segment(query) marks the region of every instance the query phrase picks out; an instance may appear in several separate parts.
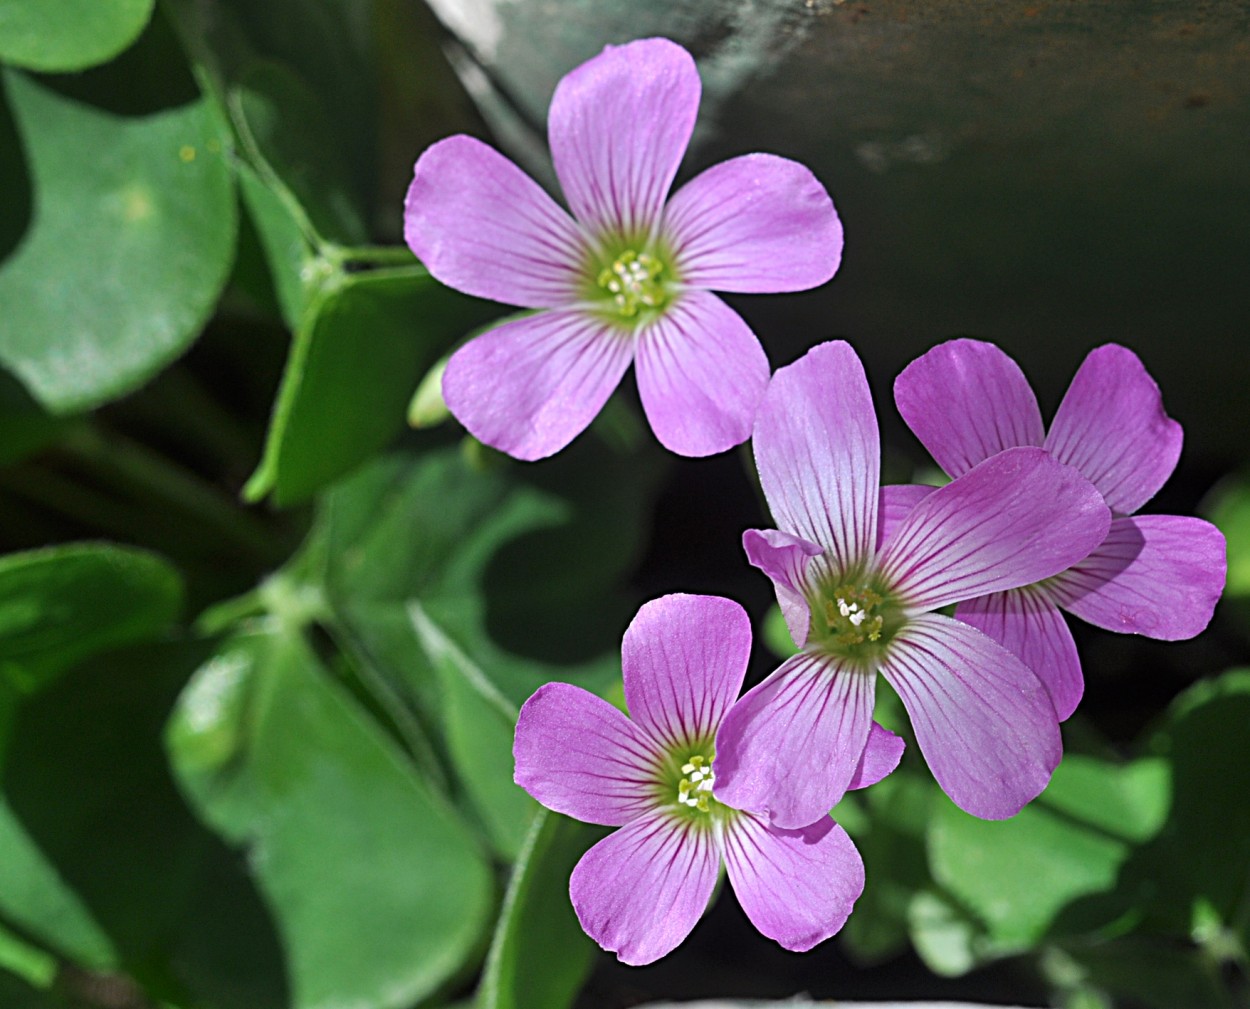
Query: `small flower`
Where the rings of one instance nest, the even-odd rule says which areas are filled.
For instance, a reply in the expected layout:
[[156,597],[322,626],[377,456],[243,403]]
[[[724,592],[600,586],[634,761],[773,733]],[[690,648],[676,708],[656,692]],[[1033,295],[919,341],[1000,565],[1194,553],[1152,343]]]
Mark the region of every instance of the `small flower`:
[[1100,490],[1114,516],[1106,539],[1089,556],[1045,581],[960,603],[955,616],[993,637],[1029,665],[1045,683],[1061,720],[1070,716],[1081,698],[1084,684],[1079,658],[1061,608],[1103,629],[1167,640],[1191,638],[1206,628],[1225,584],[1225,538],[1212,524],[1190,516],[1134,515],[1173,473],[1181,450],[1182,430],[1164,411],[1160,391],[1136,355],[1113,343],[1093,350],[1081,365],[1047,433],[1032,389],[1016,363],[994,345],[967,339],[943,343],[909,365],[895,381],[895,399],[901,414],[941,467],[954,478],[997,452],[1019,446],[1041,446],[1055,458],[1076,468]]
[[807,168],[770,154],[750,154],[713,166],[665,201],[693,129],[702,88],[693,59],[684,49],[667,39],[651,38],[608,49],[562,78],[553,97],[547,126],[554,167],[572,213],[572,218],[512,162],[478,140],[459,134],[431,146],[418,160],[405,204],[405,238],[436,279],[469,294],[540,311],[502,324],[465,345],[450,360],[442,386],[450,411],[480,440],[520,459],[539,459],[560,450],[586,427],[604,404],[633,360],[643,407],[659,441],[678,454],[703,457],[745,441],[770,373],[764,352],[745,322],[710,290],[757,293],[805,290],[831,279],[840,261],[843,231],[828,194]]
[[[790,950],[805,951],[841,929],[864,885],[863,863],[846,833],[822,810],[799,830],[779,830],[761,818],[726,805],[718,794],[715,740],[722,719],[741,687],[751,647],[750,623],[741,607],[729,600],[711,596],[672,595],[644,604],[626,632],[622,649],[624,691],[632,719],[602,699],[568,683],[549,683],[538,690],[521,709],[514,739],[515,781],[546,807],[587,822],[622,827],[587,851],[572,873],[569,895],[584,930],[627,964],[642,965],[664,956],[684,940],[707,908],[723,861],[742,908],[758,930]],[[851,774],[853,788],[869,785],[892,771],[902,753],[902,740],[874,724],[871,745]]]
[[1038,581],[1085,557],[1106,535],[1110,517],[1100,494],[1082,475],[1036,448],[1020,448],[997,455],[937,490],[880,488],[878,427],[862,366],[848,343],[821,344],[774,376],[755,424],[753,444],[763,490],[780,529],[743,534],[749,560],[771,577],[791,634],[801,651],[738,701],[726,716],[718,737],[717,791],[722,801],[769,816],[780,827],[802,824],[839,801],[869,733],[877,671],[891,683],[908,711],[918,744],[941,787],[964,810],[989,820],[1011,816],[1045,787],[1062,754],[1058,720],[1043,686],[1023,662],[979,630],[932,611],[961,600]]

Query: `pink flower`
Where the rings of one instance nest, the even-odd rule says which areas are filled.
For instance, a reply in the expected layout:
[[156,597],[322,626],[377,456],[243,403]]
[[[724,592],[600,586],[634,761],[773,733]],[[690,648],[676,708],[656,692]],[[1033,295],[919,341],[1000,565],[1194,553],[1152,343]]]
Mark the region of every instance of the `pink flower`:
[[935,611],[952,603],[1044,579],[1085,557],[1106,535],[1110,516],[1099,492],[1080,474],[1035,447],[999,453],[933,493],[879,487],[879,442],[876,418],[863,368],[848,343],[821,344],[774,376],[756,422],[753,443],[762,486],[779,529],[744,533],[747,556],[772,579],[790,631],[801,651],[738,701],[726,716],[718,736],[717,794],[723,802],[764,815],[783,828],[807,822],[839,801],[868,738],[878,671],[903,699],[920,748],[940,785],[958,805],[977,816],[994,819],[1012,815],[1045,787],[1062,754],[1058,720],[1043,685],[1024,663],[982,632]]
[[564,447],[589,424],[635,360],[642,405],[659,441],[678,454],[703,457],[745,441],[769,377],[768,359],[746,323],[710,290],[761,293],[803,290],[829,281],[840,264],[842,228],[827,192],[804,166],[770,154],[750,154],[713,166],[665,201],[693,129],[702,88],[693,59],[683,48],[655,37],[610,48],[565,76],[554,93],[548,123],[552,159],[572,217],[511,162],[486,145],[462,134],[436,143],[419,158],[405,204],[405,238],[436,279],[466,293],[539,311],[504,323],[461,348],[450,360],[443,381],[444,398],[453,414],[480,440],[520,459],[540,459]]
[[[718,796],[715,740],[722,719],[741,688],[751,646],[750,623],[740,605],[712,596],[671,595],[644,604],[626,632],[622,650],[624,690],[631,717],[577,686],[552,682],[539,689],[520,710],[514,743],[515,781],[546,807],[584,821],[622,828],[590,848],[575,868],[570,881],[570,897],[583,928],[600,945],[631,965],[647,964],[667,954],[685,939],[706,909],[723,863],[745,914],[760,931],[789,950],[805,951],[841,929],[864,885],[862,859],[842,829],[822,811],[799,829],[779,829],[758,816],[729,807]],[[902,740],[874,725],[871,746],[859,766],[850,767],[851,788],[865,786],[890,773],[902,753]]]
[[1172,474],[1181,450],[1182,428],[1165,414],[1159,389],[1135,354],[1113,343],[1092,350],[1079,369],[1047,433],[1030,385],[1014,361],[994,345],[966,339],[943,343],[909,365],[895,381],[895,400],[904,418],[944,471],[955,478],[997,452],[1019,446],[1041,446],[1056,459],[1074,466],[1100,490],[1114,516],[1106,539],[1087,558],[1041,582],[960,603],[954,615],[1005,645],[1042,679],[1062,720],[1071,715],[1084,691],[1078,652],[1060,609],[1108,630],[1172,641],[1193,637],[1206,627],[1225,584],[1225,537],[1209,522],[1186,516],[1134,516]]

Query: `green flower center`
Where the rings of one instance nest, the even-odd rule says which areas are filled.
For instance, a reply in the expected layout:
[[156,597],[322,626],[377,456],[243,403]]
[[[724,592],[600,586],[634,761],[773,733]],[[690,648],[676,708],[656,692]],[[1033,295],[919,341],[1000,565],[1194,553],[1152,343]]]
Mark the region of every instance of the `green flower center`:
[[670,294],[666,281],[666,268],[661,259],[651,253],[626,249],[612,263],[601,270],[597,278],[597,285],[614,307],[615,314],[626,320],[634,320],[643,310],[660,310],[669,300]]
[[699,754],[691,756],[687,762],[680,767],[684,776],[678,784],[677,800],[679,804],[702,813],[708,813],[714,800],[712,793],[714,781],[714,774],[711,767],[711,760]]
[[709,738],[686,741],[667,753],[658,766],[655,781],[655,799],[658,807],[668,810],[691,825],[707,829],[722,823],[737,815],[737,811],[717,801],[713,794],[715,777],[712,768],[714,754],[713,741]]
[[846,658],[869,660],[880,655],[903,623],[901,609],[882,587],[850,580],[819,589],[809,600],[811,615],[809,639],[830,653]]

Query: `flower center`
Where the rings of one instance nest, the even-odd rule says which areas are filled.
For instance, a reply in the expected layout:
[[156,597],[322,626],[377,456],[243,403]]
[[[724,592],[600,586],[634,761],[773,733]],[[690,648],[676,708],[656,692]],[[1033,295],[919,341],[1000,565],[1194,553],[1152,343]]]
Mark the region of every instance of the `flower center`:
[[703,755],[695,754],[680,768],[684,776],[678,786],[677,800],[679,804],[706,813],[710,811],[710,803],[715,801],[712,796],[714,777],[710,762]]
[[644,310],[658,310],[666,304],[670,295],[664,263],[657,256],[628,248],[598,274],[597,285],[608,296],[615,314],[626,320],[633,320]]
[[852,582],[844,582],[819,591],[809,600],[811,615],[809,637],[832,653],[849,658],[868,658],[880,652],[902,625],[903,619],[899,608],[880,587]]

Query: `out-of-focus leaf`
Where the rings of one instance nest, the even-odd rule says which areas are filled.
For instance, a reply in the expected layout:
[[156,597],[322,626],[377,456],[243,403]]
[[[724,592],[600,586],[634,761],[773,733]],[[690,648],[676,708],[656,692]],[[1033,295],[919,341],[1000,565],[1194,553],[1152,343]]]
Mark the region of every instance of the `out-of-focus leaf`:
[[199,670],[180,699],[167,734],[168,749],[184,790],[205,819],[233,843],[244,845],[283,939],[297,1009],[328,1009],[342,1006],[401,1007],[426,996],[456,972],[476,948],[492,907],[489,869],[474,838],[347,695],[333,684],[310,649],[295,635],[269,634],[235,638]]
[[1082,755],[1068,755],[1060,765],[1046,791],[1012,819],[994,822],[975,819],[943,798],[935,804],[935,817],[929,833],[929,857],[933,879],[984,922],[991,938],[1000,945],[1028,948],[1045,936],[1062,909],[1077,900],[1113,890],[1119,871],[1136,846],[1144,844],[1160,830],[1167,815],[1170,795],[1167,765],[1159,759],[1142,759],[1122,766]]
[[923,890],[915,893],[908,906],[908,922],[917,953],[934,973],[943,976],[961,976],[977,966],[981,958],[975,948],[983,930],[977,922],[947,899],[933,890]]
[[244,491],[251,501],[271,493],[279,505],[301,501],[375,454],[404,424],[406,406],[420,377],[452,340],[474,324],[482,305],[437,284],[423,268],[409,268],[343,275],[307,310],[294,340],[276,403],[262,461]]
[[22,939],[0,924],[0,973],[6,971],[16,975],[38,988],[47,988],[56,976],[57,968],[57,960],[52,955]]
[[272,926],[241,864],[191,815],[171,780],[161,745],[161,730],[179,689],[206,654],[201,646],[174,644],[114,651],[82,663],[37,694],[23,700],[11,723],[9,745],[1,780],[4,802],[0,833],[6,840],[0,871],[16,878],[0,884],[0,904],[5,918],[52,951],[87,970],[128,975],[140,983],[153,1000],[223,1009],[284,1004],[284,988]]
[[1173,702],[1163,725],[1150,741],[1149,749],[1170,762],[1174,802],[1166,824],[1156,842],[1133,863],[1133,869],[1152,887],[1156,897],[1151,909],[1153,922],[1173,934],[1189,935],[1200,914],[1238,931],[1243,950],[1250,950],[1250,850],[1245,842],[1250,835],[1250,763],[1246,758],[1246,726],[1250,724],[1250,668],[1239,668],[1194,685]]
[[[925,833],[938,790],[928,774],[909,763],[866,791],[849,794],[833,812],[834,818],[847,829],[863,857],[871,885],[866,887],[842,934],[857,956],[863,961],[880,961],[900,952],[906,947],[912,901],[918,890],[932,886],[927,866],[924,843]],[[847,806],[855,810],[850,816],[843,814]]]
[[0,672],[22,690],[33,690],[87,655],[154,636],[166,628],[176,616],[182,599],[181,578],[166,562],[151,553],[101,542],[61,546],[0,557]]
[[47,410],[60,414],[90,408],[133,390],[194,342],[228,275],[236,233],[235,201],[217,126],[202,102],[139,118],[122,118],[68,100],[14,71],[3,77],[26,152],[36,206],[34,221],[15,253],[0,267],[0,360]]
[[580,928],[568,894],[568,880],[573,868],[586,850],[609,831],[544,810],[537,815],[514,869],[487,961],[478,997],[478,1009],[563,1009],[572,1002],[588,972],[597,946]]
[[1122,938],[1115,942],[1094,946],[1084,946],[1066,951],[1082,974],[1084,984],[1093,986],[1113,996],[1111,1004],[1120,1005],[1124,999],[1149,1009],[1175,1009],[1180,1006],[1191,1006],[1206,1009],[1231,1009],[1233,1004],[1212,963],[1195,950],[1182,948],[1172,943],[1140,938]]
[[0,0],[0,60],[37,71],[50,72],[78,70],[109,60],[130,45],[139,35],[151,16],[154,0]]
[[1239,479],[1222,484],[1209,511],[1209,518],[1219,528],[1226,538],[1228,567],[1225,595],[1229,597],[1250,597],[1250,481]]
[[52,993],[32,986],[25,980],[0,969],[0,1004],[7,1009],[64,1009],[66,1004]]

